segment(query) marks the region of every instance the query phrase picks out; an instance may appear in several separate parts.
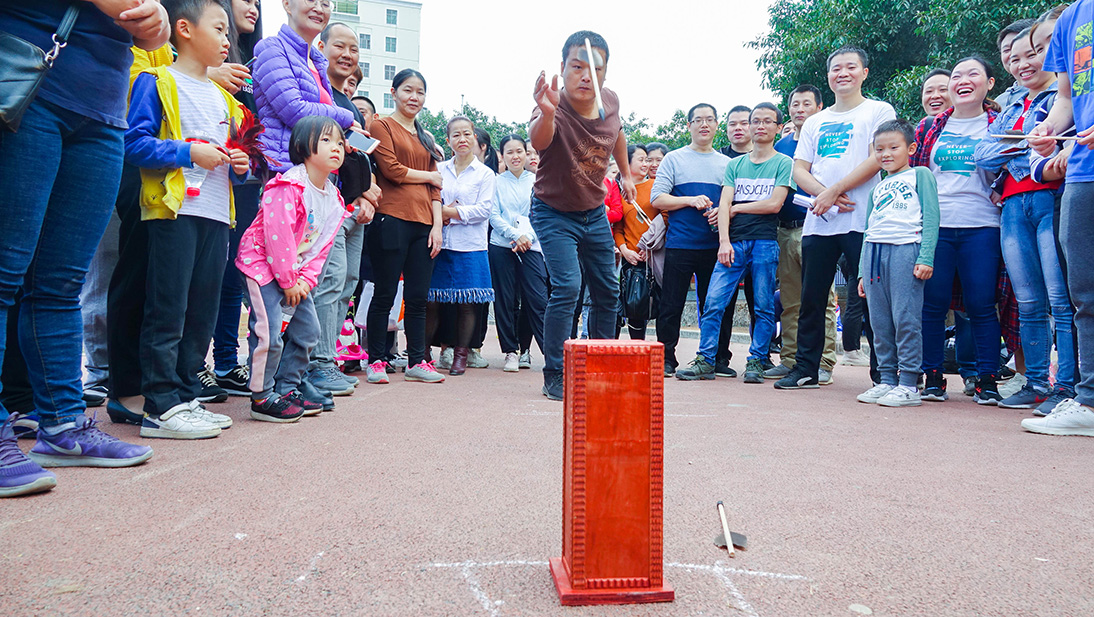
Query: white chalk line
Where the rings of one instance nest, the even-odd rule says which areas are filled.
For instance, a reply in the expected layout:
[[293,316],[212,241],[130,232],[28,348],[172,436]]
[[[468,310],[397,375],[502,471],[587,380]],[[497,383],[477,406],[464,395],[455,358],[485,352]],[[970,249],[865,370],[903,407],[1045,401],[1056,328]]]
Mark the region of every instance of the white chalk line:
[[321,551],[314,556],[311,560],[307,571],[296,579],[297,583],[305,581],[309,576],[317,571],[317,566],[318,562],[324,555],[325,551]]
[[[730,574],[741,575],[791,581],[809,581],[807,577],[799,575],[747,570],[729,567],[719,560],[714,565],[702,564],[690,564],[674,562],[664,563],[665,567],[693,571],[709,572],[721,581],[727,592],[732,599],[737,609],[749,617],[760,617],[756,611],[730,578]],[[469,560],[461,562],[441,562],[429,564],[431,568],[459,568],[473,595],[491,617],[498,617],[500,613],[498,607],[482,589],[478,579],[473,572],[474,568],[509,566],[541,567],[549,565],[547,561],[523,560],[502,560],[479,562]]]

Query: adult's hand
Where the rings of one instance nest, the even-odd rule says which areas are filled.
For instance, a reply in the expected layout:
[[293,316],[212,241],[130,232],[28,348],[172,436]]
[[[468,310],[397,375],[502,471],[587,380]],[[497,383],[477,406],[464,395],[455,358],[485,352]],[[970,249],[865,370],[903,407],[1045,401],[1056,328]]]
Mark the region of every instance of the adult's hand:
[[234,94],[238,93],[246,81],[250,76],[250,72],[248,68],[241,64],[224,62],[221,66],[208,69],[208,77],[230,93]]
[[621,255],[626,261],[632,265],[637,265],[641,260],[638,253],[632,250],[625,244],[620,244],[618,248]]
[[379,207],[379,202],[382,197],[382,189],[375,183],[373,183],[368,190],[364,192],[362,196],[371,203],[374,208]]
[[375,206],[363,195],[355,200],[354,200],[353,204],[355,207],[355,219],[358,224],[365,224],[371,222],[375,214]]
[[560,92],[558,86],[558,75],[554,76],[548,86],[544,71],[541,72],[535,84],[534,97],[537,105],[545,116],[553,116],[560,103]]
[[93,5],[110,18],[117,20],[125,12],[139,6],[149,0],[90,0]]
[[428,239],[428,246],[430,249],[430,257],[435,258],[439,253],[441,249],[443,239],[441,226],[434,225],[431,229]]
[[720,241],[719,248],[717,256],[718,262],[727,267],[731,267],[734,259],[734,253],[732,245],[730,242]]
[[168,42],[170,31],[169,17],[165,9],[158,2],[151,0],[143,0],[139,5],[121,12],[114,22],[131,34],[136,46],[146,50],[158,49]]
[[438,188],[442,188],[443,180],[441,175],[439,171],[432,172],[428,172],[428,183]]
[[637,194],[635,184],[631,178],[628,177],[623,179],[621,187],[623,199],[634,204]]
[[513,250],[516,253],[522,253],[528,251],[532,245],[532,240],[525,235],[521,235],[517,240],[512,242]]
[[1027,143],[1040,155],[1046,157],[1053,155],[1057,147],[1057,140],[1046,138],[1056,134],[1056,128],[1050,121],[1044,121],[1033,129],[1027,136]]

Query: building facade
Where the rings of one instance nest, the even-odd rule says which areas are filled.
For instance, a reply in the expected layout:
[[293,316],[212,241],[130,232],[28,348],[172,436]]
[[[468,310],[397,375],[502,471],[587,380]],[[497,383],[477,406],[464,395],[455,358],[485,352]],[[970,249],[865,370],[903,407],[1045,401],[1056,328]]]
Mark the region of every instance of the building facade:
[[357,32],[360,51],[360,65],[364,76],[358,87],[357,94],[368,96],[376,105],[378,114],[388,115],[394,111],[394,105],[390,92],[392,79],[397,72],[407,68],[419,69],[420,51],[421,3],[398,0],[335,0],[331,21],[345,23]]

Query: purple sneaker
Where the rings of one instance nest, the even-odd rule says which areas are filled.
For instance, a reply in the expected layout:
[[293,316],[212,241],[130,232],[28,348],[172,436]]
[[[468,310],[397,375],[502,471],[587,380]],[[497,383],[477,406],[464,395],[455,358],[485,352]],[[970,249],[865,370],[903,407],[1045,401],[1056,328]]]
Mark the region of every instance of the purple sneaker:
[[57,485],[56,477],[52,472],[44,470],[41,466],[26,456],[19,448],[12,426],[20,414],[12,413],[0,428],[0,497],[8,497],[50,490]]
[[37,442],[28,455],[31,459],[44,467],[78,466],[101,467],[126,467],[139,464],[149,459],[153,452],[150,447],[132,444],[120,440],[96,428],[97,421],[82,415],[75,417],[76,428],[63,431],[56,435],[50,435],[39,429]]

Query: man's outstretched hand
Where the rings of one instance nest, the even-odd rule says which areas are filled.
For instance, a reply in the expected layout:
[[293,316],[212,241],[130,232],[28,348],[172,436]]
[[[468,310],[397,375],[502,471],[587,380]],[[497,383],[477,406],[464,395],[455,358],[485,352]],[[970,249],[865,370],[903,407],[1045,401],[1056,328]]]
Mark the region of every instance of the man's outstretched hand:
[[558,76],[554,75],[549,86],[546,80],[545,72],[542,70],[536,82],[534,93],[534,98],[537,104],[544,115],[553,115],[560,103],[560,92],[558,86]]

